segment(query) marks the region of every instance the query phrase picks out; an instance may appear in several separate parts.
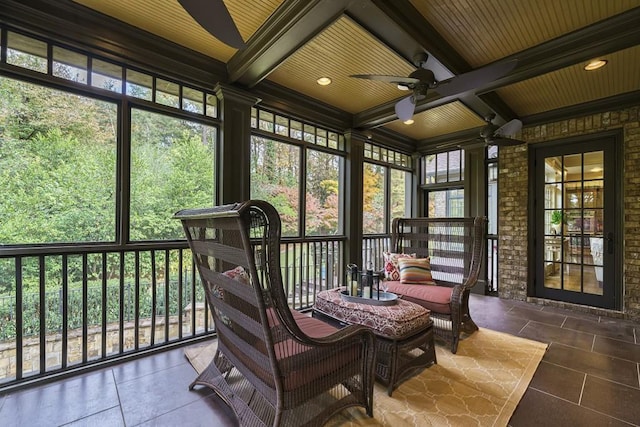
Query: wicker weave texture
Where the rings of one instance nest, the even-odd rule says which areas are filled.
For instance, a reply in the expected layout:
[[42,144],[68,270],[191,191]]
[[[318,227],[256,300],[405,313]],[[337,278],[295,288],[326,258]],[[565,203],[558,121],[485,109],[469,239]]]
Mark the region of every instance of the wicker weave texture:
[[[415,253],[418,258],[430,257],[431,273],[437,286],[446,286],[451,288],[451,303],[447,313],[437,313],[431,306],[431,317],[434,323],[434,331],[436,336],[450,343],[452,352],[456,353],[461,333],[474,333],[478,328],[470,316],[468,302],[470,289],[477,284],[486,247],[485,233],[487,221],[486,217],[444,218],[435,218],[421,217],[419,218],[394,218],[392,225],[392,248],[394,252],[411,254]],[[421,303],[420,299],[411,299],[412,302]]]
[[[273,206],[261,200],[204,209],[179,211],[175,217],[181,220],[203,284],[218,336],[218,349],[212,362],[190,386],[203,385],[210,387],[232,407],[242,426],[321,426],[334,414],[349,406],[362,406],[372,417],[375,346],[373,333],[363,327],[356,326],[336,330],[315,319],[310,319],[290,311],[283,289],[280,266],[280,218]],[[245,281],[229,276],[229,272],[240,265],[249,275]]]

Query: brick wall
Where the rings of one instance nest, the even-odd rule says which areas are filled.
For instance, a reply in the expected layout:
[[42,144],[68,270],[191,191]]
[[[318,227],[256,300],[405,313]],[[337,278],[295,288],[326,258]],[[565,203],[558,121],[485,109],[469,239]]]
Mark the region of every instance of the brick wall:
[[[622,287],[623,285],[623,306],[622,313],[576,306],[572,304],[552,303],[555,305],[607,315],[624,317],[640,320],[640,105],[629,108],[584,116],[536,126],[525,127],[519,137],[531,144],[617,129],[623,129],[624,172],[622,185],[624,201],[624,241]],[[527,267],[529,257],[534,255],[527,252],[529,183],[528,178],[528,149],[525,145],[501,148],[499,162],[499,215],[500,221],[498,225],[499,243],[499,268],[500,298],[528,300],[548,305],[553,302],[528,298],[527,291],[528,274]]]

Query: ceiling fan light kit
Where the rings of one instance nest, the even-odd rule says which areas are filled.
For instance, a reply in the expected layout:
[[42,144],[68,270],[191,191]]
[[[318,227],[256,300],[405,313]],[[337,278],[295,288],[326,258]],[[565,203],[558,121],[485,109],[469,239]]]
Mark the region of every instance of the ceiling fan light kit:
[[496,63],[440,81],[436,79],[433,71],[426,67],[428,57],[427,53],[420,53],[414,56],[414,65],[418,68],[406,77],[398,76],[366,74],[350,75],[355,78],[380,81],[396,85],[399,89],[406,88],[413,91],[413,94],[395,103],[395,112],[400,120],[405,121],[412,117],[417,103],[426,98],[427,91],[431,89],[443,96],[451,96],[477,88],[501,77],[511,71],[518,64],[516,59]]

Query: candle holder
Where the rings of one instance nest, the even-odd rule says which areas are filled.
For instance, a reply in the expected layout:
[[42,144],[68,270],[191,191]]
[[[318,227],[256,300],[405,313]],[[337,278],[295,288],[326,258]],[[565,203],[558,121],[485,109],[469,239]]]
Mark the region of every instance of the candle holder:
[[383,283],[384,281],[384,271],[375,271],[371,268],[361,272],[356,264],[348,264],[346,274],[346,289],[340,292],[342,299],[346,301],[374,305],[393,305],[397,303],[398,296],[392,293],[386,292],[386,288]]

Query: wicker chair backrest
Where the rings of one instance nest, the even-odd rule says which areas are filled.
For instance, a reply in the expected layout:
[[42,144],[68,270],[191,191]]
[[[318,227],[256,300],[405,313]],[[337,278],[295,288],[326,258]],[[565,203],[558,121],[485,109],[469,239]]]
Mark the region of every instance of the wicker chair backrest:
[[[282,285],[280,258],[280,218],[274,207],[265,201],[253,200],[247,202],[204,209],[179,211],[175,216],[181,220],[201,278],[218,337],[218,351],[211,367],[215,381],[202,383],[215,387],[230,401],[243,425],[320,425],[340,408],[363,404],[371,413],[372,367],[375,356],[372,333],[361,327],[351,327],[323,337],[324,341],[319,342],[302,332],[298,322],[308,328],[308,319],[334,332],[336,330],[320,322],[297,313],[295,321]],[[333,392],[333,405],[309,404],[315,397]],[[242,380],[226,380],[230,374],[236,375],[236,368]],[[338,384],[348,384],[348,387],[336,388]]]
[[444,218],[394,218],[392,225],[392,247],[394,252],[398,253],[415,254],[419,258],[430,258],[432,277],[439,284],[451,285],[462,284],[473,286],[477,281],[480,270],[481,261],[484,255],[484,232],[486,225],[486,217]]

